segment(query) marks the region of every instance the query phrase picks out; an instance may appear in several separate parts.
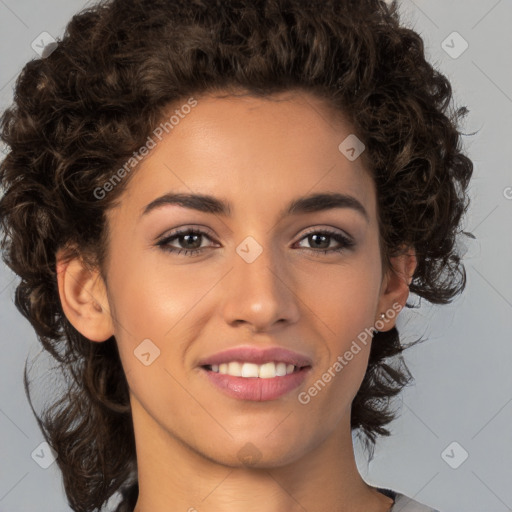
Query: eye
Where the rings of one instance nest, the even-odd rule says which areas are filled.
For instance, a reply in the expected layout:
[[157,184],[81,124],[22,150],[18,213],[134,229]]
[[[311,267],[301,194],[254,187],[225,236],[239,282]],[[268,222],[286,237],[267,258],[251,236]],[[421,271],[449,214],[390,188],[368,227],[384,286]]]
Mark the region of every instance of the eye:
[[[210,236],[206,232],[196,229],[186,228],[188,229],[179,230],[159,241],[156,245],[165,251],[177,254],[184,252],[184,255],[194,255],[203,252],[204,248],[201,245],[202,238],[207,238],[211,240]],[[172,241],[177,241],[182,247],[177,248],[170,245]]]
[[[305,240],[312,245],[313,249],[312,252],[321,252],[325,254],[342,252],[349,249],[355,245],[355,241],[347,236],[339,232],[326,229],[321,230],[313,230],[306,234],[299,242]],[[332,240],[338,242],[339,246],[334,248],[329,247]]]

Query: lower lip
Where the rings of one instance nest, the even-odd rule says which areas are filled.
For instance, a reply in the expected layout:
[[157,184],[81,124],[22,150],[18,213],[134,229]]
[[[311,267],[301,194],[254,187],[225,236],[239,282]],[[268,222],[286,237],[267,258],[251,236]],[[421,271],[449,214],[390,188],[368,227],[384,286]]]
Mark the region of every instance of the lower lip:
[[271,378],[239,377],[219,373],[203,368],[201,368],[206,374],[211,383],[228,396],[242,400],[259,401],[266,401],[278,399],[288,393],[302,384],[311,367],[304,367],[299,370],[285,376]]

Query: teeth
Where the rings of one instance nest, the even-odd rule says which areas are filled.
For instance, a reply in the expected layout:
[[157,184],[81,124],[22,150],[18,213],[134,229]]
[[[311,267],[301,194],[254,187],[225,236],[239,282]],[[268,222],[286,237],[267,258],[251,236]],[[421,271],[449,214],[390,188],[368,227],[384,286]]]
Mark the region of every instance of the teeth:
[[[251,363],[244,363],[241,367],[241,376],[244,377],[259,377],[259,367],[257,364]],[[230,363],[229,362],[228,373],[230,369],[229,367],[230,367],[232,363]]]
[[238,376],[242,376],[242,366],[239,362],[233,361],[235,362],[230,362],[227,366],[227,372],[229,375]]
[[282,376],[286,375],[287,367],[288,366],[284,363],[277,363],[279,364],[275,365],[275,374],[278,376]]
[[283,362],[269,362],[259,365],[254,363],[232,361],[228,363],[222,363],[219,365],[211,365],[211,371],[238,377],[257,378],[273,378],[277,376],[284,376],[293,373],[296,367],[292,364],[287,364]]
[[269,363],[262,364],[259,368],[259,375],[257,375],[261,378],[272,378],[279,374],[276,367],[277,366],[282,363],[280,363],[277,365],[273,362],[267,362]]

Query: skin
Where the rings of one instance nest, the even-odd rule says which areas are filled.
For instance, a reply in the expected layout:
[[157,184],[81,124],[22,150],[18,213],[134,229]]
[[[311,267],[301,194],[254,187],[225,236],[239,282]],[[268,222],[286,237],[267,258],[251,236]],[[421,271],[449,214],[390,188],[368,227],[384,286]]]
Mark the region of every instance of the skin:
[[[392,259],[394,271],[382,272],[375,186],[361,158],[350,162],[337,147],[352,132],[350,125],[313,95],[297,91],[268,98],[202,96],[189,114],[163,138],[140,165],[121,196],[120,205],[107,213],[110,236],[106,269],[89,269],[78,259],[66,261],[58,254],[58,283],[63,310],[76,329],[93,342],[102,342],[115,335],[129,386],[136,442],[140,493],[135,512],[294,511],[384,512],[390,509],[393,501],[367,484],[357,471],[350,429],[350,407],[366,372],[370,342],[306,405],[297,400],[298,392],[309,389],[361,333],[395,305],[405,306],[416,261],[413,249]],[[312,357],[313,366],[304,384],[286,395],[273,401],[251,402],[228,397],[210,384],[197,364],[200,358],[242,344],[264,347],[279,345]],[[349,207],[277,218],[279,213],[290,200],[316,192],[337,192],[352,195],[362,203],[370,220]],[[231,218],[173,205],[165,205],[141,217],[143,207],[166,192],[211,194],[232,204]],[[166,252],[155,244],[180,226],[205,229],[211,234],[196,241],[204,251],[194,256]],[[313,228],[320,234],[325,227],[353,237],[356,246],[326,255],[304,234]],[[248,264],[235,250],[248,235],[254,238],[264,250],[256,260]],[[147,367],[133,353],[145,338],[157,346],[161,354]],[[240,456],[249,444],[256,455],[253,464],[246,464]],[[194,243],[182,237],[168,243],[176,248],[192,247]],[[329,237],[321,247],[339,248],[339,241]],[[396,315],[380,331],[394,327]]]

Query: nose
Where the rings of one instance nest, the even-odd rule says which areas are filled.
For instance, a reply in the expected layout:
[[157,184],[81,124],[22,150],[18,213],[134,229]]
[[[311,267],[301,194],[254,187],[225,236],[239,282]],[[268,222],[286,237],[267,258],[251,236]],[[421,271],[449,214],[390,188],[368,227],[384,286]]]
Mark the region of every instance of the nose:
[[265,245],[260,254],[253,260],[243,257],[236,253],[233,258],[233,267],[224,281],[223,300],[223,313],[225,321],[232,326],[241,325],[246,325],[254,331],[263,332],[269,331],[279,324],[291,324],[297,322],[299,317],[299,310],[298,297],[295,282],[282,256]]

